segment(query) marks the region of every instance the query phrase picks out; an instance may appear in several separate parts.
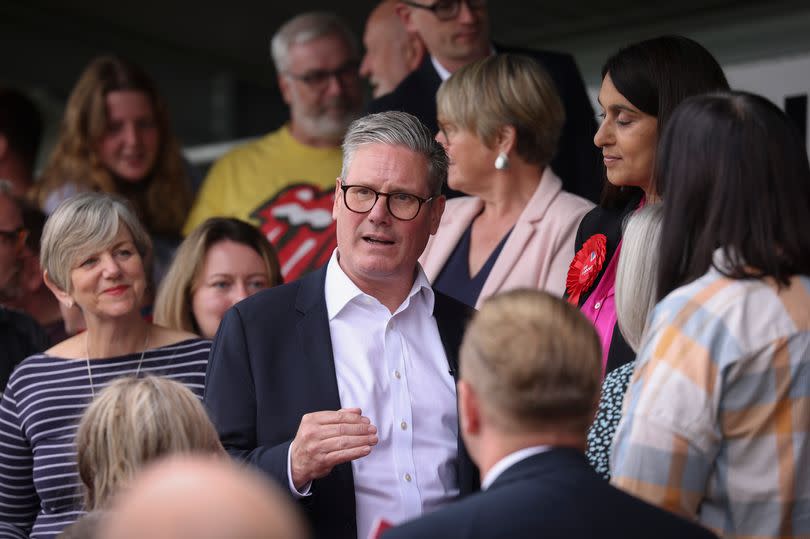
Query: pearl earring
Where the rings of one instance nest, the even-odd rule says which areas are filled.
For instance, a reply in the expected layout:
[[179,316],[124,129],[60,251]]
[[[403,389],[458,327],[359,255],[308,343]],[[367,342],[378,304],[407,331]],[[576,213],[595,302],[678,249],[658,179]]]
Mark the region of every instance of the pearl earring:
[[509,161],[508,157],[505,152],[500,152],[497,157],[494,164],[495,169],[500,170],[506,170],[509,166]]

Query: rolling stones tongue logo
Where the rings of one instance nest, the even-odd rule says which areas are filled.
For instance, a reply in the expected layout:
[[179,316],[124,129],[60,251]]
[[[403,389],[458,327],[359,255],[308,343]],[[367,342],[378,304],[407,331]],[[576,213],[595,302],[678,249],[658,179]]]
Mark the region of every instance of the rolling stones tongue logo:
[[307,272],[323,265],[328,261],[336,245],[335,223],[332,218],[332,209],[334,201],[334,189],[322,190],[310,184],[295,184],[284,189],[275,196],[254,210],[251,217],[260,221],[259,228],[277,249],[282,273],[285,282],[291,282]]

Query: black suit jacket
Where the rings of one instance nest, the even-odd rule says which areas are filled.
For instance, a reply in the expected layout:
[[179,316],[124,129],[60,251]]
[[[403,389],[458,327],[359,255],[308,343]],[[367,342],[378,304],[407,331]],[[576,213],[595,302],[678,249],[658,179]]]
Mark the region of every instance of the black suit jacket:
[[[236,458],[257,466],[274,478],[288,491],[287,454],[303,415],[311,412],[341,409],[324,290],[326,271],[325,266],[292,283],[260,292],[239,303],[226,313],[214,341],[206,378],[205,404],[227,451]],[[312,483],[312,495],[301,499],[301,505],[308,517],[316,537],[356,539],[357,535],[353,475],[350,462],[334,468],[329,475]],[[458,352],[466,321],[473,311],[467,306],[436,292],[434,314],[448,360],[448,370],[456,377]],[[478,489],[478,473],[459,440],[458,479],[461,493],[465,494]]]
[[[630,199],[622,208],[614,209],[607,209],[599,206],[593,209],[584,216],[578,228],[575,242],[575,252],[579,251],[583,244],[592,236],[600,233],[606,235],[606,254],[605,261],[591,288],[581,295],[578,305],[581,308],[598,285],[615,253],[623,234],[623,221],[638,205],[643,194],[639,192]],[[635,353],[621,334],[618,324],[615,323],[606,368],[606,373],[635,359]]]
[[[534,58],[550,75],[557,87],[565,109],[566,119],[558,145],[558,151],[551,163],[552,168],[562,180],[564,189],[598,203],[602,185],[603,174],[599,152],[593,142],[596,128],[594,112],[583,81],[572,55],[558,52],[510,48],[495,45],[497,53],[522,54]],[[434,133],[438,131],[436,97],[441,80],[432,63],[429,55],[425,55],[421,65],[404,79],[393,91],[372,101],[368,108],[369,113],[396,110],[408,112],[416,116]]]
[[710,531],[620,491],[596,475],[580,451],[559,448],[527,458],[504,471],[488,489],[382,534],[384,539],[448,538],[471,539],[497,538],[590,539],[670,539],[717,539]]

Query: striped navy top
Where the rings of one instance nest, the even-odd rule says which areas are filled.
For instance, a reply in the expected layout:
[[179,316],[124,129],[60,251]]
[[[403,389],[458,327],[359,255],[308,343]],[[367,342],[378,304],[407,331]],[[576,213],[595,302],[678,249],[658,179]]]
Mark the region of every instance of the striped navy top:
[[[0,538],[51,538],[83,514],[81,483],[76,465],[75,435],[79,421],[92,396],[86,361],[82,359],[66,359],[41,354],[28,357],[13,372],[0,403]],[[140,374],[164,376],[182,383],[202,399],[206,367],[211,344],[209,340],[192,339],[147,351],[143,358]],[[92,382],[96,395],[114,379],[125,375],[135,375],[141,354],[91,360]]]

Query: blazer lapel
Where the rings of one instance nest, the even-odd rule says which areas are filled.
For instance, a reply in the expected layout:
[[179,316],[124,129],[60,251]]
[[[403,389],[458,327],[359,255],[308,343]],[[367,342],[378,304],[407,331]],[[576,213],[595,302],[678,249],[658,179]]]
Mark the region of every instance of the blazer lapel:
[[[450,373],[457,382],[458,376],[458,354],[467,321],[475,311],[470,307],[434,290],[434,315],[447,359]],[[462,495],[477,491],[479,487],[479,476],[478,471],[468,454],[461,435],[461,430],[459,426],[458,444],[457,473],[457,478],[459,489]]]
[[302,363],[308,371],[312,385],[310,389],[313,396],[317,395],[318,403],[322,410],[338,410],[341,406],[338,389],[324,290],[326,266],[307,275],[302,278],[296,304],[299,319],[297,330],[300,347],[303,352]]
[[562,183],[547,165],[542,176],[540,183],[516,223],[500,254],[496,260],[482,289],[476,306],[479,306],[483,298],[489,297],[499,290],[515,266],[520,263],[526,246],[533,237],[537,227],[537,223],[542,220],[551,204],[562,189]]
[[[582,307],[596,288],[599,283],[615,253],[619,243],[622,239],[623,223],[625,217],[636,209],[640,202],[643,194],[639,194],[631,199],[623,208],[617,209],[601,209],[602,215],[600,219],[593,224],[589,233],[583,233],[582,238],[583,244],[593,235],[599,233],[604,234],[607,240],[605,261],[592,286],[584,293],[580,297],[578,306]],[[581,247],[583,245],[578,245],[577,252]]]
[[[325,297],[325,289],[326,265],[321,268],[301,278],[301,284],[296,303],[296,310],[300,317],[297,329],[300,348],[303,352],[302,362],[303,368],[307,369],[310,376],[311,385],[307,390],[319,410],[336,410],[341,408]],[[354,525],[351,535],[356,535],[354,483],[351,463],[344,463],[334,467],[331,473],[324,478],[317,480],[313,488],[317,490],[317,481],[334,481],[342,494],[339,500],[332,501],[333,507],[338,508]]]
[[430,238],[429,242],[420,260],[428,280],[433,283],[436,279],[457,246],[462,236],[475,217],[481,211],[483,204],[480,199],[473,197],[462,197],[448,201],[448,205],[443,215],[440,227],[436,234]]

